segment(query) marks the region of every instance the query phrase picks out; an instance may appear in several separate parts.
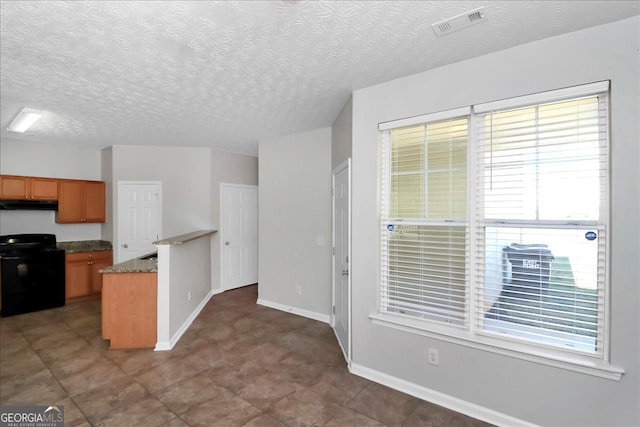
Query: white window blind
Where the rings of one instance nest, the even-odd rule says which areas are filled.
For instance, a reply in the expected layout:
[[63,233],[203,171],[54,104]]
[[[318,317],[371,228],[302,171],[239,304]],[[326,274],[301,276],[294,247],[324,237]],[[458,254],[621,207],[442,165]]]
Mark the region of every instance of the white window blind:
[[382,130],[382,209],[381,228],[382,252],[382,306],[384,311],[413,316],[459,325],[467,325],[467,248],[468,244],[467,209],[467,164],[468,118],[464,117]]
[[607,242],[609,201],[608,81],[499,101],[456,110],[380,124],[381,176],[380,253],[381,309],[383,313],[440,323],[431,330],[443,333],[443,325],[456,326],[454,335],[522,351],[525,344],[606,359]]
[[477,117],[477,204],[475,214],[478,246],[474,258],[482,285],[478,287],[477,325],[479,329],[504,336],[601,355],[603,350],[606,270],[606,230],[608,198],[608,143],[607,92],[595,95],[483,113]]

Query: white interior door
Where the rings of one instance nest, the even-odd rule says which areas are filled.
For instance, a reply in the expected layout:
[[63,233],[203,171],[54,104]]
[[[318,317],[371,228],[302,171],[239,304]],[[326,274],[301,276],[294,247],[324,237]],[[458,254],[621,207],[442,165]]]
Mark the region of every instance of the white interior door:
[[350,247],[350,160],[333,171],[333,226],[334,230],[333,243],[334,247],[333,268],[333,309],[332,324],[348,365],[351,361],[351,327],[350,323],[351,313]]
[[118,244],[116,248],[116,259],[121,262],[156,251],[156,247],[152,244],[161,238],[161,186],[159,182],[118,182],[118,216],[117,220],[118,234]]
[[258,186],[253,186],[226,184],[221,184],[221,220],[220,224],[221,246],[221,285],[223,290],[228,290],[251,284],[257,283],[258,279]]

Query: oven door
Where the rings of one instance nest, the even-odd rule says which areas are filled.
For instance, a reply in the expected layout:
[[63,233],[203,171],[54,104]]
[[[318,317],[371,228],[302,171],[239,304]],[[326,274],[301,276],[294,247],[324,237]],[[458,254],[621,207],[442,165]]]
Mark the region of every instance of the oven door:
[[62,306],[65,302],[65,274],[64,251],[40,251],[32,253],[25,253],[16,255],[2,256],[0,260],[1,264],[0,270],[2,302],[1,316],[8,316]]

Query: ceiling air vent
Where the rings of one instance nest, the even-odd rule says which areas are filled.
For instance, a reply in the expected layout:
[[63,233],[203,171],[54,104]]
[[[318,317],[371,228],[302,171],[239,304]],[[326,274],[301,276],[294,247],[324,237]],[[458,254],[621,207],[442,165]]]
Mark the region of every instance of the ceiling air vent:
[[484,7],[481,7],[466,13],[432,24],[432,28],[437,36],[441,36],[480,22],[484,21],[486,18]]

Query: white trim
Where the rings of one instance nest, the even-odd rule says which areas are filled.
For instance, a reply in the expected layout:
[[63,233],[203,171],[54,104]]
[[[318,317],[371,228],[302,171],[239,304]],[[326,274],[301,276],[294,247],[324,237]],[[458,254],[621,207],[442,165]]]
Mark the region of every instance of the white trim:
[[335,327],[332,326],[334,325],[331,325],[334,332],[334,335],[341,349],[346,362],[347,362],[347,367],[350,372],[351,369],[352,361],[341,344],[337,333],[336,332]]
[[466,415],[499,426],[520,427],[534,427],[538,425],[505,414],[431,389],[419,385],[361,365],[353,363],[350,368],[351,373],[418,398]]
[[609,80],[548,91],[527,95],[478,104],[473,106],[474,113],[478,114],[503,109],[515,108],[531,104],[539,104],[557,101],[565,99],[598,94],[609,91]]
[[181,337],[187,330],[192,323],[197,317],[210,299],[215,293],[211,289],[207,294],[200,303],[194,310],[181,326],[175,334],[171,337],[169,341],[158,341],[153,351],[164,351],[171,350],[177,343]]
[[380,131],[386,130],[430,122],[456,118],[470,115],[471,111],[471,107],[463,107],[454,109],[417,116],[395,120],[387,122],[379,123],[378,127]]
[[489,336],[469,333],[461,328],[453,328],[449,331],[445,331],[443,325],[437,333],[434,329],[441,325],[425,325],[424,320],[407,318],[400,316],[384,313],[370,315],[369,317],[374,324],[394,328],[402,331],[432,338],[476,349],[531,362],[611,380],[620,381],[626,370],[611,365],[606,362],[594,357],[591,363],[587,358],[570,354],[562,354],[541,347],[534,347],[530,345],[513,342],[507,342],[504,338],[494,339]]
[[172,349],[172,347],[170,343],[170,341],[158,341],[155,346],[154,351],[168,351]]
[[319,313],[307,310],[297,308],[274,302],[269,301],[262,299],[258,299],[256,303],[263,306],[287,312],[329,324],[331,320],[329,315]]
[[335,279],[336,272],[335,253],[336,242],[335,221],[335,177],[344,170],[347,169],[348,193],[348,198],[347,202],[348,208],[348,219],[347,254],[349,265],[349,269],[351,270],[352,255],[351,251],[352,247],[351,233],[352,225],[352,220],[351,216],[352,208],[352,193],[351,189],[352,185],[351,176],[351,158],[349,157],[332,171],[332,267],[332,307],[330,311],[330,324],[333,329],[346,361],[349,366],[352,362],[351,358],[352,348],[352,320],[351,316],[352,310],[352,284],[351,275],[347,275],[348,287],[347,306],[349,322],[347,332],[347,341],[345,349],[337,334],[335,327],[335,313],[333,308],[335,307],[336,284]]

